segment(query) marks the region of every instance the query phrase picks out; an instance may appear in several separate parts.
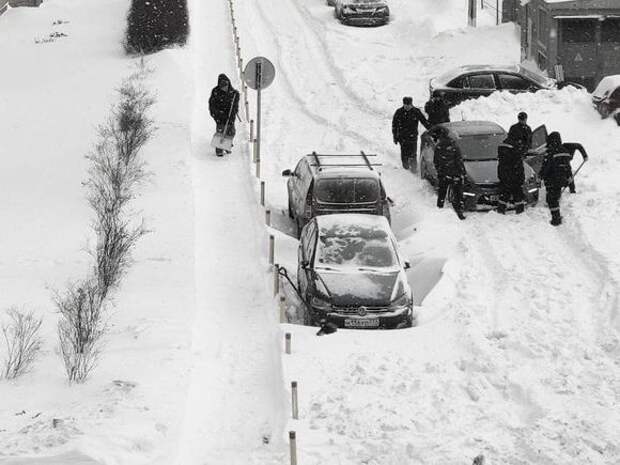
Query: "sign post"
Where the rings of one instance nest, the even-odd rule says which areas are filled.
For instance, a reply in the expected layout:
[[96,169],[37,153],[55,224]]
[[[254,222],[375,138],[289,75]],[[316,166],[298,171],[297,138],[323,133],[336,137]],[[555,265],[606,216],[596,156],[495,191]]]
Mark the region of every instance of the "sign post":
[[255,57],[248,62],[243,73],[243,77],[248,87],[257,91],[257,101],[256,132],[255,161],[260,164],[261,129],[261,93],[262,89],[267,88],[273,81],[275,77],[275,67],[267,58],[261,57]]

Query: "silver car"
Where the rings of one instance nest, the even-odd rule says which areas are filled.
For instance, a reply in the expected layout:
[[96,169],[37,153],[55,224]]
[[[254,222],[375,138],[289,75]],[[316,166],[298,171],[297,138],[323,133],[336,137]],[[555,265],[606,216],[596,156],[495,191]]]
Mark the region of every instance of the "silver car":
[[389,23],[390,13],[389,8],[386,2],[381,0],[335,0],[335,16],[344,24],[367,25],[377,25]]

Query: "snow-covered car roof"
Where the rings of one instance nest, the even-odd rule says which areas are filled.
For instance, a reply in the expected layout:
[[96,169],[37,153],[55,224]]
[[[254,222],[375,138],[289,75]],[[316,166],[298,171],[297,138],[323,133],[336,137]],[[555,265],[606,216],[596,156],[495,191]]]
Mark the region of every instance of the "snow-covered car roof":
[[387,220],[384,216],[365,214],[348,213],[344,214],[335,214],[316,216],[316,222],[320,232],[325,232],[339,227],[357,229],[357,228],[366,229],[384,229],[387,233],[391,235],[391,230]]
[[505,130],[497,123],[489,121],[454,121],[456,122],[442,123],[441,125],[449,130],[450,132],[458,137],[463,137],[475,135],[501,135],[506,134]]
[[600,82],[592,94],[593,98],[597,100],[601,100],[605,98],[611,94],[616,88],[620,87],[620,74],[618,75],[613,75],[604,77]]
[[370,169],[366,163],[364,158],[361,154],[358,156],[345,155],[341,156],[336,155],[322,156],[318,154],[320,165],[317,165],[314,153],[306,155],[312,170],[316,173],[317,177],[354,177],[377,178],[381,175],[377,169],[378,165],[374,162],[375,156],[371,154],[369,159],[372,169]]

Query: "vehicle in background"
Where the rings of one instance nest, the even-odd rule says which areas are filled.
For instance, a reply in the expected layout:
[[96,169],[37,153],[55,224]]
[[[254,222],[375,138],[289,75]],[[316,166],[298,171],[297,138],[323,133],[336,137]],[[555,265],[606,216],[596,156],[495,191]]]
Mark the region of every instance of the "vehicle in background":
[[496,91],[508,91],[513,93],[528,92],[535,92],[542,89],[551,90],[568,85],[584,88],[580,85],[566,82],[559,85],[556,80],[535,73],[520,65],[495,66],[491,65],[466,65],[448,71],[437,77],[431,79],[429,83],[429,95],[442,95],[450,107],[455,106],[468,99],[473,99],[483,96],[487,96]]
[[318,215],[341,213],[364,213],[384,216],[390,221],[390,210],[387,195],[379,173],[376,169],[380,164],[370,162],[370,158],[377,155],[371,154],[331,155],[313,153],[302,157],[293,171],[289,169],[283,171],[282,175],[289,178],[287,184],[289,217],[295,221],[298,235],[311,218]]
[[604,77],[593,92],[592,97],[593,104],[599,113],[603,118],[612,117],[616,120],[617,124],[620,125],[620,75],[613,75]]
[[[499,181],[497,172],[498,158],[497,150],[500,143],[504,141],[507,135],[506,131],[496,123],[485,121],[460,121],[438,124],[421,135],[420,175],[423,179],[427,179],[433,186],[438,186],[438,176],[433,162],[438,135],[442,128],[447,129],[449,139],[457,146],[462,155],[466,171],[463,196],[466,210],[474,211],[480,209],[496,207],[499,199]],[[535,146],[524,165],[525,176],[524,191],[526,202],[532,206],[538,202],[540,183],[536,170],[529,163],[529,158],[538,163],[544,155],[539,146]],[[546,128],[542,126],[534,131],[532,140],[537,142],[543,139],[545,144],[547,139],[541,136],[541,132]]]
[[404,271],[411,266],[400,255],[397,242],[385,217],[375,215],[353,214],[334,214],[314,217],[302,230],[298,252],[297,286],[299,294],[306,304],[306,324],[316,325],[325,321],[346,328],[396,328],[409,327],[417,323],[413,308],[413,294]]
[[335,0],[335,15],[343,24],[366,25],[378,25],[389,23],[390,13],[389,8],[387,4],[384,0]]
[[335,6],[336,0],[326,0],[328,6]]

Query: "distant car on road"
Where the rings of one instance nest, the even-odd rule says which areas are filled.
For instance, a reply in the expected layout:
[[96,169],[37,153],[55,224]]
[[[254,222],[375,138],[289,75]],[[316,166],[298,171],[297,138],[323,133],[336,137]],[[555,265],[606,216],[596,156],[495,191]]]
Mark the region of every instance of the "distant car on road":
[[379,25],[389,23],[390,13],[389,8],[387,4],[384,0],[335,0],[335,15],[343,24],[366,25]]
[[[420,176],[436,187],[438,183],[437,173],[433,163],[436,145],[441,128],[445,128],[451,141],[458,147],[462,155],[466,171],[466,177],[464,185],[464,200],[466,209],[472,211],[497,206],[499,198],[499,181],[497,173],[498,157],[497,148],[507,135],[506,131],[496,123],[485,121],[461,121],[438,124],[421,135]],[[526,201],[532,205],[537,203],[539,194],[540,182],[536,171],[530,165],[528,160],[524,165],[525,176],[524,191]],[[540,131],[547,130],[542,126],[534,131],[532,138],[538,144],[540,140],[546,142]],[[538,147],[532,150],[531,158],[538,162],[538,158],[544,157],[544,152]]]
[[287,177],[288,205],[289,217],[295,221],[298,236],[307,222],[314,216],[338,213],[361,213],[381,215],[390,220],[390,210],[386,192],[377,168],[379,164],[370,162],[376,155],[362,153],[358,154],[332,155],[318,154],[314,152],[301,158],[293,172],[289,169],[283,171],[282,175]]
[[604,77],[593,92],[592,97],[593,104],[599,113],[604,118],[613,117],[620,126],[620,75],[613,75]]
[[[527,92],[534,92],[544,89],[551,90],[560,87],[555,80],[535,73],[518,64],[516,65],[497,66],[491,65],[466,65],[450,70],[439,76],[431,79],[429,83],[429,89],[430,95],[442,95],[450,107],[455,106],[466,100],[489,95],[494,92],[503,90],[514,93]],[[562,86],[571,85],[583,88],[580,84],[563,83]]]
[[373,215],[355,214],[334,214],[314,217],[304,228],[301,234],[298,255],[297,285],[300,296],[307,305],[306,324],[317,325],[323,320],[345,328],[383,329],[409,327],[417,323],[413,308],[413,294],[404,271],[410,266],[400,255],[397,242],[385,217]]

